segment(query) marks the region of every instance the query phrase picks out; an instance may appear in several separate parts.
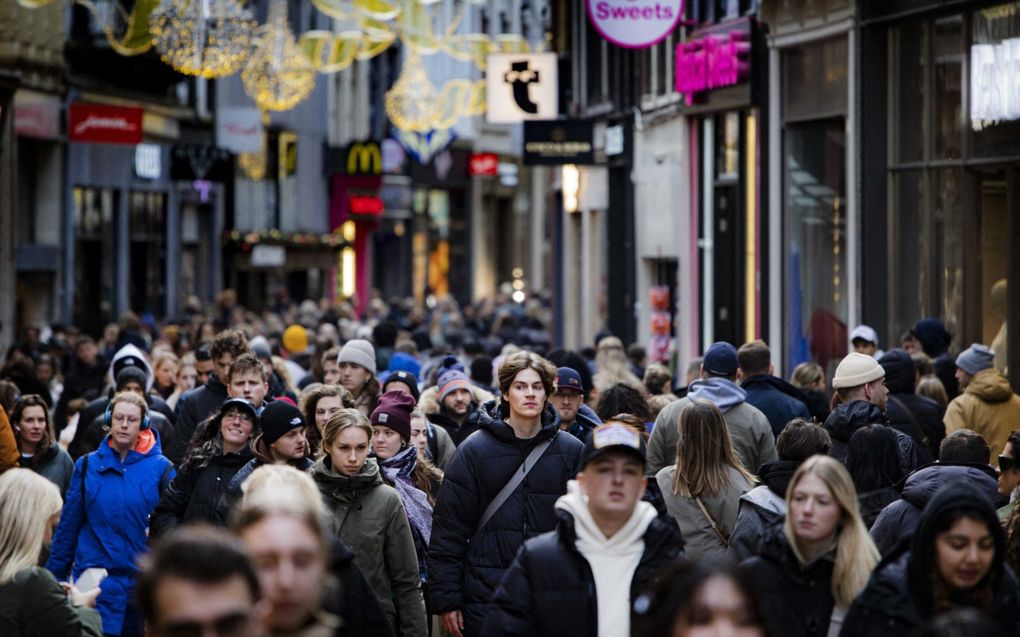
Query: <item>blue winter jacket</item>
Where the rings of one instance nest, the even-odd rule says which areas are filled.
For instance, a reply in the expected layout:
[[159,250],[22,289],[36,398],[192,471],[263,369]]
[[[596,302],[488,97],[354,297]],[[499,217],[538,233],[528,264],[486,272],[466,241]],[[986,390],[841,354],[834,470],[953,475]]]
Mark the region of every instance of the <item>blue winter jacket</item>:
[[[104,633],[110,635],[141,634],[142,627],[137,613],[127,611],[140,554],[147,552],[147,533],[149,516],[159,501],[161,489],[174,477],[173,464],[163,456],[158,434],[152,429],[142,431],[137,449],[129,451],[123,462],[106,437],[98,450],[77,459],[46,567],[60,581],[66,581],[69,575],[76,579],[88,568],[97,567],[108,569],[108,577],[102,582],[97,604],[102,620]],[[86,457],[89,463],[83,479],[82,472]]]
[[[574,477],[580,466],[583,444],[569,434],[559,430],[559,422],[554,410],[547,405],[542,420],[542,428],[533,439],[518,439],[505,420],[508,414],[506,406],[491,400],[479,409],[479,430],[469,436],[459,447],[445,474],[434,511],[428,561],[431,611],[436,614],[457,610],[464,611],[465,637],[479,636],[500,580],[526,539],[555,529],[558,520],[553,508],[556,500],[566,492],[567,482]],[[477,528],[483,512],[537,444],[552,437],[552,442],[520,485],[482,529]]]

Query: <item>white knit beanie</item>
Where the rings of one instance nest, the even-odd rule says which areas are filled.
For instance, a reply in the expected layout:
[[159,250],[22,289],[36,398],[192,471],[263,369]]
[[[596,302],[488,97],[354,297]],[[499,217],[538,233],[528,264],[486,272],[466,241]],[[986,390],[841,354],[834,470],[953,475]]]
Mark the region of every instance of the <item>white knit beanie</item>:
[[376,366],[375,351],[373,346],[369,341],[362,339],[355,339],[346,343],[341,350],[337,358],[337,365],[346,362],[356,364],[368,370],[372,375],[376,374]]
[[834,389],[852,388],[860,386],[879,379],[885,377],[885,370],[872,356],[856,353],[849,353],[841,362],[836,369],[832,384]]

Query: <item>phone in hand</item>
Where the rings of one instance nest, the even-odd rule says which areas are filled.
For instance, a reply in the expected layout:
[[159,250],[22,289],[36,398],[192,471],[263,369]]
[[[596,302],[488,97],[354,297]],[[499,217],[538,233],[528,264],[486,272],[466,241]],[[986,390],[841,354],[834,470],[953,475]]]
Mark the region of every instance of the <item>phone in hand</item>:
[[104,568],[98,568],[94,567],[85,570],[78,578],[74,585],[80,592],[87,592],[99,587],[101,582],[107,577],[108,571]]

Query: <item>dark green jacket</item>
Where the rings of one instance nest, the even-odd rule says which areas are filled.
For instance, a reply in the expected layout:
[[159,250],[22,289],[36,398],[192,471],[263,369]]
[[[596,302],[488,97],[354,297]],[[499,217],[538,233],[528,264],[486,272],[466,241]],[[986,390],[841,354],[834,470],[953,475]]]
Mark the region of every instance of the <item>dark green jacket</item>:
[[427,632],[424,602],[420,586],[418,563],[411,532],[403,506],[396,490],[384,484],[376,459],[370,458],[357,475],[346,476],[334,471],[328,455],[316,463],[312,474],[323,496],[333,533],[354,551],[356,563],[362,570],[379,599],[381,606],[402,637],[425,637]]
[[94,609],[83,607],[72,607],[53,575],[46,569],[39,567],[31,567],[18,572],[12,580],[0,586],[0,635],[12,637],[99,637],[103,635],[102,624],[99,613]]

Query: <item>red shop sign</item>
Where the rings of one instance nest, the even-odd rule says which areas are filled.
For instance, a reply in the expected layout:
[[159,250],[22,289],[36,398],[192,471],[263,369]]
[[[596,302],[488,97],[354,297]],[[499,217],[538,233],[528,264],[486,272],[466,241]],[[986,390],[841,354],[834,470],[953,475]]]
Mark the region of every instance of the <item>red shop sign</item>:
[[71,103],[69,110],[69,139],[75,142],[125,144],[133,145],[141,143],[143,138],[143,129],[142,122],[144,109],[140,108],[81,103]]
[[384,209],[384,204],[381,198],[376,196],[360,195],[351,195],[348,197],[349,211],[351,214],[376,216],[381,214]]
[[496,176],[498,172],[499,159],[497,155],[493,153],[475,153],[470,155],[468,165],[468,171],[470,176]]

